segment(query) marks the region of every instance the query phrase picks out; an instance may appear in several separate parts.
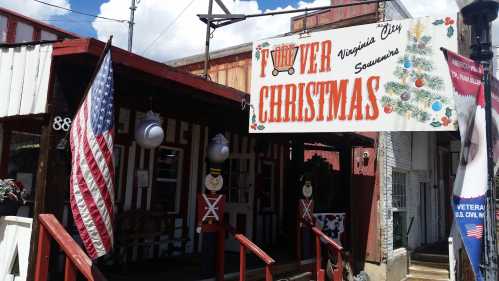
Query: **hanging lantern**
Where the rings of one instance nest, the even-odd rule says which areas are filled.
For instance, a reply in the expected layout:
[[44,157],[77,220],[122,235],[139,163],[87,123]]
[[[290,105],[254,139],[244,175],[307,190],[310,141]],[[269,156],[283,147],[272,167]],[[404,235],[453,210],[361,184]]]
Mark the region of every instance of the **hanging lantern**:
[[211,139],[207,150],[207,156],[210,162],[215,163],[223,163],[229,156],[229,149],[228,142],[222,134],[217,134],[216,136]]
[[163,141],[164,137],[164,133],[159,115],[151,111],[148,111],[145,118],[142,119],[136,127],[135,134],[135,138],[139,146],[146,149],[152,149],[158,147]]

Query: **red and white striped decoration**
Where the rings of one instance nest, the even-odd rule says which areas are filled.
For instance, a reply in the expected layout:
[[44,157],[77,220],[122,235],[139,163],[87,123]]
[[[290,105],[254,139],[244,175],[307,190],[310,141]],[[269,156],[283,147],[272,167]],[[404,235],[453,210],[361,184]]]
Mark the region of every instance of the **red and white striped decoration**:
[[74,119],[70,134],[70,142],[72,158],[70,185],[70,200],[73,217],[81,238],[90,257],[94,259],[103,256],[111,251],[113,244],[113,222],[114,188],[113,137],[114,132],[113,89],[113,74],[110,50],[106,47],[106,54],[83,102]]

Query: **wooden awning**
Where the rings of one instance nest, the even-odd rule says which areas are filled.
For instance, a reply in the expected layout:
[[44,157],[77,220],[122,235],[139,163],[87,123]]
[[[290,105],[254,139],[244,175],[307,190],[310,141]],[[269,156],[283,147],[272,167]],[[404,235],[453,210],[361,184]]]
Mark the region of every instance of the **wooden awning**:
[[[168,80],[181,84],[199,91],[209,96],[217,96],[235,102],[240,103],[243,98],[249,101],[249,95],[236,89],[221,85],[184,71],[176,69],[165,64],[151,60],[119,48],[113,46],[112,51],[113,63],[121,64],[125,66],[144,73],[155,76],[156,78]],[[90,55],[99,56],[103,49],[105,44],[98,40],[91,38],[75,39],[66,40],[54,44],[53,56],[57,57],[90,54]]]

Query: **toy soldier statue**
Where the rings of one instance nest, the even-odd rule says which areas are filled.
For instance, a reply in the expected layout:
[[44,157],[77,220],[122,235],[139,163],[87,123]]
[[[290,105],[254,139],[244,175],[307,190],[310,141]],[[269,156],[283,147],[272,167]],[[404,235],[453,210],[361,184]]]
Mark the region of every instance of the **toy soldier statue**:
[[222,194],[216,194],[223,188],[223,177],[220,175],[221,169],[211,168],[209,174],[205,178],[205,182],[204,182],[207,192],[198,194],[197,201],[198,211],[197,209],[198,226],[196,230],[198,233],[205,232],[214,232],[213,225],[223,223],[225,196]]
[[311,198],[313,190],[312,191],[312,186],[311,181],[307,180],[306,180],[302,188],[302,193],[304,197],[303,198],[299,200],[299,210],[300,226],[303,227],[303,221],[307,222],[311,224],[314,224],[314,216],[313,218],[314,204],[313,199]]
[[223,259],[224,251],[225,229],[224,224],[224,214],[225,196],[219,192],[223,189],[223,178],[221,174],[224,161],[229,157],[229,149],[228,144],[222,134],[218,134],[212,138],[208,147],[207,152],[210,168],[210,172],[206,175],[204,183],[205,187],[205,191],[197,195],[197,226],[196,231],[201,234],[202,244],[201,279],[204,279],[216,277],[217,280],[222,280],[224,272],[224,263]]
[[312,238],[310,225],[315,225],[315,219],[313,215],[314,209],[314,203],[312,197],[313,190],[311,180],[305,180],[302,189],[303,198],[298,200],[298,222],[299,246],[302,254],[301,257],[303,259],[307,259],[312,257]]

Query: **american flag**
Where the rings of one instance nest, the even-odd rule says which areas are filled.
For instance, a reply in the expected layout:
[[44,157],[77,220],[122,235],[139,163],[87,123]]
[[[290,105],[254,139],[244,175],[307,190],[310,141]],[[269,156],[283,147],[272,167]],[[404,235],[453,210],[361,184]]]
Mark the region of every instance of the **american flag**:
[[70,182],[70,201],[74,220],[85,247],[90,257],[94,259],[107,254],[113,247],[113,221],[114,187],[113,140],[114,131],[113,88],[113,74],[110,50],[106,47],[107,51],[100,65],[97,73],[74,119],[70,134],[70,143],[72,158],[72,166]]
[[473,237],[477,239],[481,239],[483,234],[483,225],[477,224],[479,225],[471,224],[467,224],[465,225],[466,231],[466,236],[469,237]]

